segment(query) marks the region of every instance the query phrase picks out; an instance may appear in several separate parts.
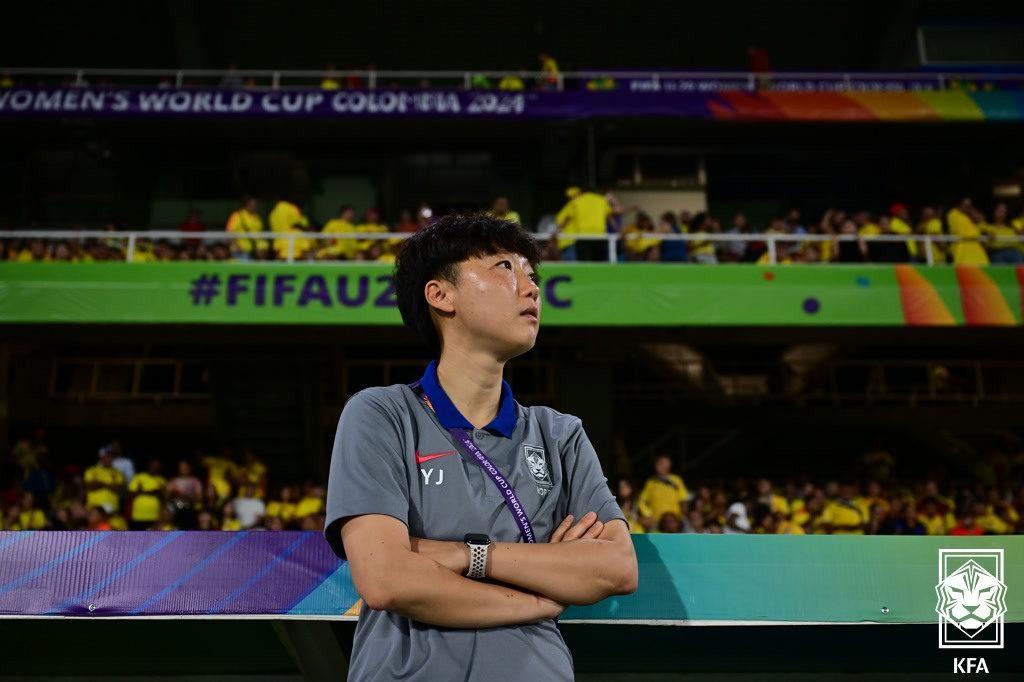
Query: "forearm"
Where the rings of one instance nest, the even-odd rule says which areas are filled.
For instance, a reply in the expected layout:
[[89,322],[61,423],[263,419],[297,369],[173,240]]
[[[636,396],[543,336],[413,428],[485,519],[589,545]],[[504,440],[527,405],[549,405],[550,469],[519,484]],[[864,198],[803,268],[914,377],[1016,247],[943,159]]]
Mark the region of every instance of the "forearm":
[[371,607],[378,606],[420,622],[439,626],[461,628],[481,628],[534,622],[558,614],[549,602],[535,595],[510,587],[481,582],[464,577],[426,556],[412,552],[403,552],[397,559],[396,569],[385,576],[386,594],[381,604],[371,603]]
[[635,556],[610,540],[582,538],[565,542],[551,543],[496,543],[492,548],[487,568],[488,577],[546,595],[558,603],[581,605],[592,604],[614,594],[625,594],[633,590],[629,585],[636,570]]

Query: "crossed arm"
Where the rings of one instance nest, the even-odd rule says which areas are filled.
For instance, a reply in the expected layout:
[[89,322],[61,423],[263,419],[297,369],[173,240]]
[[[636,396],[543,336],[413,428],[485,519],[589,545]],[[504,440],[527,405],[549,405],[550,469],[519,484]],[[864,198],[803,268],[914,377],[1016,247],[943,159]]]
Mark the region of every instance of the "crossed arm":
[[369,608],[392,611],[421,622],[448,627],[475,628],[532,622],[558,616],[568,604],[589,604],[614,594],[629,594],[636,590],[638,573],[636,557],[626,524],[615,520],[603,525],[592,511],[574,524],[572,515],[566,518],[546,543],[497,543],[492,546],[486,572],[490,582],[469,579],[461,575],[468,569],[468,549],[464,543],[422,539],[409,536],[407,527],[400,521],[387,515],[370,514],[347,518],[340,529],[355,586]]

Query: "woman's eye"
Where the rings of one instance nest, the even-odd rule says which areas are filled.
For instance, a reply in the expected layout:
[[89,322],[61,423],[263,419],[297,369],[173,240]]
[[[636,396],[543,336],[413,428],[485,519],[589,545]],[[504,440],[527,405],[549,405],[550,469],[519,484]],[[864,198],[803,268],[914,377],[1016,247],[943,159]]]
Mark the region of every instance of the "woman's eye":
[[512,265],[510,261],[508,260],[504,260],[499,262],[499,265],[506,266],[511,270],[512,269]]

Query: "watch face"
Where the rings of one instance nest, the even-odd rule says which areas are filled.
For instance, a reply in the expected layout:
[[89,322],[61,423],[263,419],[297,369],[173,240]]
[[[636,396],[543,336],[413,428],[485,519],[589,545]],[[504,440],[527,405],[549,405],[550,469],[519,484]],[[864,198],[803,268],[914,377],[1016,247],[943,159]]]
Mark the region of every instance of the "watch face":
[[476,533],[469,533],[465,535],[464,542],[479,545],[485,545],[490,544],[490,539],[488,535]]

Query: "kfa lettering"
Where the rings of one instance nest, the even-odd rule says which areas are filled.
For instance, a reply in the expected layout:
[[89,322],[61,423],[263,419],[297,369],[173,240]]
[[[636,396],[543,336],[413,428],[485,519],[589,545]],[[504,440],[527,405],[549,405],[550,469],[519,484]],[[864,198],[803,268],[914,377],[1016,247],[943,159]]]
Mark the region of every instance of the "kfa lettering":
[[424,485],[440,485],[443,483],[444,475],[444,469],[438,469],[437,472],[438,476],[432,483],[432,477],[435,471],[435,468],[425,469],[420,468],[420,471],[424,481]]
[[989,670],[984,658],[953,658],[953,673],[982,673],[989,674]]

